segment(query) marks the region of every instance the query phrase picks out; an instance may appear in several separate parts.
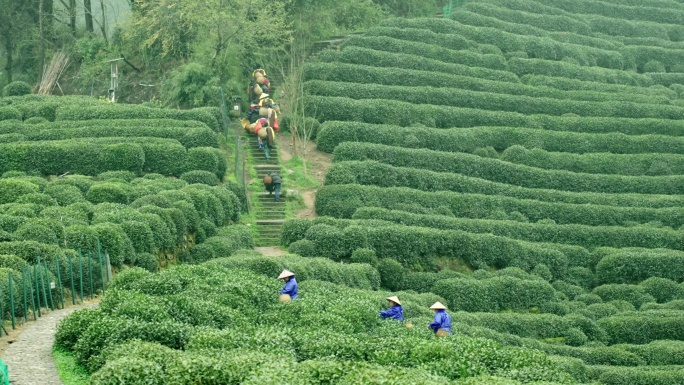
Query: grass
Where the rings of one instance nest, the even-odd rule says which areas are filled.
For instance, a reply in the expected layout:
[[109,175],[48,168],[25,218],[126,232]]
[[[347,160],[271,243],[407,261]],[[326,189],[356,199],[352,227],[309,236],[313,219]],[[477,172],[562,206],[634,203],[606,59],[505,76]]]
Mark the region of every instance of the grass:
[[61,381],[66,385],[87,385],[89,382],[90,376],[87,371],[86,368],[77,363],[76,359],[73,353],[63,348],[55,346],[52,352]]

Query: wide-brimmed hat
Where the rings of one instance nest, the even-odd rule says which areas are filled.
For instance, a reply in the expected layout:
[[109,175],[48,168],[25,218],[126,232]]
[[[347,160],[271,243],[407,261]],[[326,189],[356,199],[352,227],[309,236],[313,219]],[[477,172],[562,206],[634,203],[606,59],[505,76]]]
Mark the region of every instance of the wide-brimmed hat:
[[393,302],[399,305],[401,305],[401,304],[397,296],[393,296],[386,298],[386,300]]
[[292,272],[286,269],[284,269],[278,277],[278,279],[283,279],[289,277],[294,276],[296,275]]
[[260,95],[260,99],[266,98],[269,97],[269,94],[265,93],[263,93]]
[[442,304],[442,303],[438,301],[430,307],[430,309],[435,310],[446,310],[446,306]]

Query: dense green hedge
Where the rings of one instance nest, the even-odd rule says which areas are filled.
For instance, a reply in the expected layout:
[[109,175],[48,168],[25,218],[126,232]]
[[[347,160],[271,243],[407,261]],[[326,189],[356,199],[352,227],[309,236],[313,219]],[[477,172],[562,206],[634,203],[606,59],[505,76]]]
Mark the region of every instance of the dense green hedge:
[[[589,248],[608,246],[617,248],[630,247],[684,249],[684,235],[677,231],[645,227],[621,227],[589,226],[570,224],[564,225],[510,221],[460,218],[446,216],[415,214],[402,211],[392,211],[380,208],[363,207],[354,212],[353,219],[370,219],[385,220],[404,225],[459,230],[477,233],[486,233],[534,242],[566,243]],[[684,259],[684,254],[680,255],[670,250],[671,263],[655,262],[657,253],[649,257],[639,252],[630,253],[622,252],[616,255],[630,254],[631,259],[627,256],[620,258],[616,256],[604,257],[597,267],[597,276],[603,283],[626,283],[637,282],[652,276],[661,276],[672,279],[684,276],[680,268],[668,269],[675,266],[677,260],[674,255]],[[626,271],[628,262],[632,267],[631,275]],[[586,263],[579,263],[571,261],[571,265],[578,264],[586,267]]]
[[684,341],[656,341],[643,345],[618,345],[620,348],[638,355],[644,360],[647,365],[684,365]]
[[21,120],[22,116],[21,112],[17,109],[13,107],[0,107],[0,121],[11,120]]
[[502,276],[483,280],[467,279],[449,279],[437,281],[431,291],[444,297],[448,302],[448,306],[452,311],[483,312],[495,312],[503,310],[525,310],[553,300],[554,296],[554,290],[548,282],[541,280],[526,280]]
[[[475,91],[492,92],[499,94],[518,95],[534,97],[545,97],[557,99],[564,99],[592,101],[623,101],[652,104],[670,104],[670,98],[663,95],[652,95],[640,93],[623,93],[601,90],[592,91],[586,90],[580,91],[555,89],[546,85],[534,86],[504,81],[491,80],[482,78],[418,70],[395,68],[389,70],[385,68],[358,64],[352,64],[337,62],[316,62],[305,65],[305,79],[313,80],[341,81],[355,83],[410,86],[417,87],[443,87]],[[457,102],[450,100],[442,100],[439,104]]]
[[[382,21],[381,26],[405,28],[421,28],[458,35],[479,43],[495,45],[505,52],[526,52],[529,56],[556,61],[569,57],[584,66],[598,66],[622,70],[626,63],[619,52],[606,50],[593,47],[562,43],[549,38],[530,35],[522,35],[511,33],[495,28],[473,26],[459,23],[455,21],[446,19],[433,20],[429,19],[414,19],[408,20],[396,19]],[[627,79],[629,75],[619,75],[614,75]],[[599,72],[604,68],[591,68]]]
[[[473,3],[469,3],[465,6],[465,10],[509,22],[532,26],[547,31],[556,31],[574,33],[585,35],[590,35],[591,31],[589,25],[575,18],[565,16],[533,13],[497,6],[491,4]],[[458,15],[451,18],[458,21]],[[455,12],[455,16],[461,12]]]
[[560,0],[549,0],[544,3],[550,6],[554,6],[569,12],[579,14],[590,14],[603,15],[608,17],[620,19],[649,21],[662,24],[669,24],[682,25],[684,22],[684,10],[680,10],[672,8],[655,8],[642,5],[638,6],[632,6],[607,2],[601,2],[597,5],[595,1],[585,0],[577,0],[572,2],[568,2]]
[[406,102],[382,99],[369,99],[359,100],[343,97],[317,96],[307,96],[305,101],[320,122],[335,120],[346,121],[355,121],[382,124],[392,124],[402,126],[421,124],[426,126],[443,128],[454,127],[491,126],[508,126],[519,127],[533,125],[531,118],[520,113],[500,111],[490,111],[470,108],[450,107],[422,104],[414,104]]
[[611,367],[605,366],[596,371],[598,375],[596,379],[602,384],[611,385],[663,385],[680,384],[684,383],[684,372],[681,367],[656,367],[652,368],[648,366],[638,367]]
[[221,131],[222,127],[218,118],[217,108],[213,107],[205,107],[188,110],[163,109],[159,108],[151,108],[140,105],[112,104],[104,104],[94,106],[65,106],[58,108],[56,115],[56,120],[69,120],[74,121],[83,120],[106,119],[121,119],[124,117],[131,119],[159,119],[192,120],[201,121],[218,133]]
[[366,264],[342,264],[334,262],[326,258],[305,258],[295,255],[287,255],[274,259],[258,254],[252,254],[245,252],[240,252],[229,258],[217,259],[207,264],[209,266],[215,265],[227,269],[242,269],[251,271],[258,274],[275,277],[284,269],[295,272],[298,282],[309,280],[325,281],[350,287],[368,290],[377,290],[380,285],[380,277],[376,269]]
[[658,209],[557,203],[518,199],[508,197],[446,192],[427,192],[401,187],[382,188],[375,186],[352,185],[329,185],[319,189],[315,205],[317,214],[345,218],[350,218],[359,207],[376,207],[397,209],[419,213],[436,214],[436,213],[474,218],[508,218],[507,214],[517,211],[532,221],[551,219],[560,224],[582,224],[596,226],[606,225],[611,226],[634,222],[645,223],[653,221],[659,221],[667,226],[678,227],[684,224],[684,210],[677,208]]
[[[477,47],[477,43],[470,41],[459,35],[439,33],[424,29],[387,27],[374,27],[365,32],[364,36],[376,36],[389,37],[394,39],[425,43],[431,45],[437,45],[434,43],[439,42],[439,45],[442,49],[435,48],[432,52],[444,52],[443,49],[458,50],[459,51]],[[353,42],[362,42],[365,40],[354,40],[351,45],[355,45]],[[472,54],[472,52],[468,52],[465,54]],[[399,41],[394,44],[401,44]],[[505,68],[505,61],[503,64]]]
[[486,79],[518,83],[520,82],[517,76],[511,72],[478,67],[472,67],[462,64],[448,63],[433,59],[424,58],[420,56],[401,53],[388,52],[359,47],[350,46],[346,46],[342,51],[326,51],[318,56],[318,60],[326,62],[339,62],[385,68],[389,71],[395,68],[437,72],[448,74],[468,76]]
[[[596,277],[600,283],[637,283],[645,280],[651,277],[657,277],[666,278],[680,282],[684,279],[684,253],[672,250],[619,250],[614,253],[608,255],[602,258],[598,263],[596,267]],[[678,247],[668,247],[671,248],[680,248],[682,244],[680,240]],[[648,248],[656,248],[659,246],[651,246]]]
[[[220,150],[213,148],[195,147],[187,151],[177,140],[139,137],[129,138],[111,138],[78,139],[59,141],[46,141],[0,144],[0,171],[19,170],[46,175],[62,174],[67,172],[88,175],[95,175],[112,170],[123,170],[138,173],[143,172],[179,176],[186,171],[200,169],[212,172],[221,177],[225,174],[225,159]],[[191,154],[197,151],[211,153],[215,161],[213,165],[199,164],[189,159]]]
[[[679,206],[683,204],[684,200],[678,196],[670,195],[630,194],[581,193],[565,191],[534,189],[494,182],[479,178],[460,175],[459,191],[482,193],[489,195],[505,195],[519,198],[568,203],[589,203],[616,206],[653,207],[653,208]],[[455,154],[425,149],[409,149],[379,144],[356,142],[343,142],[334,149],[334,161],[373,160],[400,167],[405,166],[443,172],[451,172],[464,167],[457,160],[466,154]]]
[[[381,51],[393,52],[414,55],[447,63],[453,63],[466,65],[472,67],[479,67],[497,70],[506,70],[507,66],[505,58],[501,55],[487,54],[480,54],[475,52],[462,50],[455,50],[444,48],[444,44],[434,44],[441,43],[438,36],[429,43],[401,40],[393,37],[405,38],[407,36],[421,36],[421,30],[408,30],[396,28],[379,27],[378,29],[369,31],[369,35],[363,36],[354,36],[345,41],[344,46],[352,46],[359,47]],[[430,31],[425,31],[424,34],[429,34]]]
[[[679,175],[653,176],[630,176],[610,174],[597,174],[579,173],[563,170],[550,170],[512,163],[496,159],[491,159],[463,153],[440,153],[446,155],[433,158],[424,157],[418,160],[411,158],[387,159],[388,150],[385,157],[377,156],[383,161],[391,164],[382,163],[373,160],[336,162],[326,173],[326,184],[356,183],[363,184],[375,184],[383,186],[403,186],[431,191],[443,190],[458,191],[466,190],[460,183],[464,176],[533,189],[567,190],[577,192],[657,194],[666,195],[682,193],[684,178]],[[414,163],[403,167],[390,165],[393,163]],[[438,163],[438,159],[448,159],[448,165]],[[438,168],[442,172],[432,171],[431,168]]]
[[658,340],[684,340],[684,324],[680,321],[684,315],[683,311],[667,310],[656,310],[628,314],[620,314],[598,320],[597,324],[607,332],[611,344],[625,343],[632,344],[644,344]]
[[656,101],[663,97],[670,99],[677,99],[677,92],[659,85],[647,87],[641,87],[618,84],[612,84],[600,82],[582,80],[557,76],[534,75],[530,74],[520,77],[522,83],[532,86],[544,86],[566,91],[590,91],[612,93],[626,93],[646,95],[657,97]]
[[473,91],[454,88],[442,88],[391,86],[342,82],[336,82],[317,80],[312,80],[305,83],[305,87],[309,93],[320,96],[333,97],[348,97],[354,99],[387,99],[419,104],[468,108],[477,108],[485,110],[516,112],[526,114],[545,114],[558,116],[569,113],[587,116],[646,118],[681,119],[684,115],[681,108],[674,106],[620,102],[597,102],[562,100],[544,97],[535,97],[497,93]]
[[525,75],[540,75],[564,77],[586,81],[647,87],[655,83],[650,76],[618,70],[596,67],[589,67],[567,62],[541,59],[527,58],[511,58],[508,62],[510,71],[521,77]]
[[506,161],[544,169],[561,170],[566,170],[578,173],[601,174],[613,174],[635,176],[679,175],[684,174],[684,157],[677,154],[612,154],[608,153],[578,154],[563,152],[551,152],[536,148],[530,150],[518,145],[505,149],[500,158]]
[[[314,243],[316,255],[328,257],[337,260],[350,257],[353,251],[359,248],[374,249],[379,259],[388,258],[395,259],[405,266],[422,266],[434,269],[434,257],[439,256],[460,259],[472,266],[494,266],[500,268],[514,266],[529,270],[541,263],[549,266],[555,276],[563,276],[568,264],[568,258],[564,253],[564,248],[551,244],[536,244],[488,234],[477,234],[454,230],[444,230],[386,224],[381,226],[374,222],[368,223],[361,222],[340,229],[332,225],[318,224],[311,227],[306,231],[305,237]],[[455,244],[463,245],[457,249],[451,246]]]
[[[380,143],[391,146],[418,148],[429,148],[433,150],[451,152],[473,152],[477,149],[490,146],[500,151],[517,144],[530,148],[536,147],[551,151],[579,153],[596,152],[608,152],[616,154],[667,153],[674,154],[684,154],[684,138],[657,135],[630,136],[618,133],[594,134],[533,129],[520,127],[473,127],[468,129],[450,130],[436,129],[424,127],[401,127],[396,125],[372,124],[357,122],[325,122],[322,126],[317,139],[318,149],[331,153],[339,143],[348,141]],[[341,120],[361,120],[363,110],[352,111],[351,107],[348,112],[341,113]],[[325,98],[349,102],[347,98]],[[406,117],[404,123],[416,120]],[[353,104],[361,105],[365,103],[353,101]],[[416,113],[421,106],[412,110]],[[463,122],[478,125],[476,122]],[[548,119],[552,124],[555,119]],[[462,111],[472,111],[467,108]]]
[[571,329],[579,329],[592,341],[602,341],[606,339],[606,333],[595,323],[588,318],[576,315],[560,316],[549,314],[509,313],[468,313],[459,311],[451,313],[452,319],[452,325],[465,324],[484,327],[500,332],[516,335],[521,337],[542,338],[556,338],[566,336]]
[[150,137],[172,139],[178,140],[186,147],[218,147],[216,134],[203,123],[194,121],[179,121],[167,119],[115,119],[111,120],[96,120],[81,122],[63,121],[49,123],[27,124],[3,122],[0,126],[0,133],[21,133],[26,140],[34,141],[51,140],[61,140],[77,138],[124,137]]

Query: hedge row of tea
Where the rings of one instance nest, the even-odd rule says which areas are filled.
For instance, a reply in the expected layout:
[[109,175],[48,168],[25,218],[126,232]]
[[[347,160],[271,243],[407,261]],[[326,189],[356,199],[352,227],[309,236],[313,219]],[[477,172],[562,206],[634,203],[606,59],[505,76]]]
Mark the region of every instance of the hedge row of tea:
[[[81,310],[67,317],[58,327],[57,344],[73,351],[78,360],[93,373],[91,380],[94,384],[109,384],[122,379],[131,384],[193,383],[250,384],[277,384],[288,378],[307,384],[404,383],[438,384],[459,383],[492,383],[513,384],[543,381],[569,383],[577,380],[542,353],[524,347],[506,347],[487,339],[457,336],[436,340],[424,325],[430,320],[427,306],[442,297],[401,293],[407,319],[417,326],[409,330],[398,322],[381,320],[377,314],[384,306],[384,294],[341,286],[325,281],[330,276],[322,269],[311,269],[310,275],[300,280],[300,300],[286,304],[278,303],[275,295],[280,285],[273,275],[282,266],[293,268],[301,259],[287,256],[277,260],[248,257],[246,263],[241,257],[217,260],[203,265],[177,267],[155,274],[136,269],[125,271],[117,276],[99,309]],[[359,270],[344,272],[362,277],[370,266],[360,265]],[[329,270],[340,264],[330,263]]]
[[[365,383],[391,380],[400,383],[492,383],[491,374],[506,378],[494,383],[515,384],[517,379],[530,384],[540,380],[573,383],[610,378],[603,383],[614,384],[644,371],[642,364],[662,365],[648,369],[650,383],[677,383],[682,342],[652,341],[672,327],[675,315],[644,310],[637,313],[628,301],[607,298],[605,304],[597,294],[577,294],[578,300],[555,300],[563,295],[559,285],[549,285],[543,277],[508,268],[495,273],[479,270],[479,277],[442,279],[435,287],[452,288],[445,293],[458,293],[451,299],[428,294],[400,292],[407,320],[418,327],[409,330],[396,321],[382,321],[376,314],[383,307],[385,294],[367,291],[370,277],[383,279],[388,269],[361,264],[341,265],[327,260],[285,256],[278,259],[242,254],[200,265],[177,267],[153,275],[137,268],[119,274],[99,309],[78,311],[59,324],[56,344],[73,351],[78,360],[92,372],[92,383],[113,383],[111,378],[126,378],[126,383],[183,383],[282,383],[282,376],[295,372],[302,383],[356,383],[362,377]],[[478,296],[486,306],[526,306],[526,302],[553,301],[571,311],[567,314],[481,313],[452,312],[455,336],[436,341],[428,330],[419,326],[430,321],[426,308],[433,301],[459,301]],[[300,300],[289,304],[278,303],[275,298],[279,283],[273,278],[283,267],[300,272]],[[626,333],[623,328],[637,315],[649,324],[650,331]],[[326,373],[339,373],[333,379],[321,373],[322,358],[326,360]],[[566,345],[541,340],[563,340]],[[463,290],[474,293],[470,296],[459,293]],[[617,340],[622,344],[604,346]],[[540,350],[554,356],[546,357]]]
[[447,301],[459,333],[543,351],[578,381],[612,384],[684,384],[681,372],[683,330],[679,321],[684,305],[681,196],[684,70],[684,29],[681,25],[682,4],[668,0],[586,1],[478,0],[454,10],[451,19],[393,19],[346,41],[341,50],[324,52],[304,70],[311,116],[322,122],[317,137],[317,149],[334,154],[334,164],[327,170],[325,186],[318,190],[316,200],[317,219],[286,221],[281,241],[293,253],[345,262],[367,262],[377,267],[382,288],[439,294]]

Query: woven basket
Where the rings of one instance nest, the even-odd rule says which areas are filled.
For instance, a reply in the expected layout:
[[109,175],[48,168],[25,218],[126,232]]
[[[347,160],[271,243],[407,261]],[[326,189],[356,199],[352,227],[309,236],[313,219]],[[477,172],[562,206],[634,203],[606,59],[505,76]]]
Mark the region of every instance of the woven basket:
[[265,107],[261,107],[259,111],[259,116],[264,117],[268,117],[269,113],[268,111],[269,109]]
[[263,179],[263,183],[267,185],[273,184],[272,183],[272,177],[269,175],[265,175]]
[[439,337],[444,337],[449,335],[449,332],[447,330],[441,329],[437,331],[436,336]]
[[263,89],[259,86],[258,85],[253,87],[253,91],[255,95],[259,96],[263,93]]
[[409,322],[410,323],[407,323],[405,324],[406,328],[407,328],[411,329],[415,327],[414,326],[413,324]]
[[278,296],[278,300],[281,302],[285,302],[284,303],[292,301],[290,295],[286,294],[281,294]]
[[267,138],[268,134],[267,135],[267,130],[265,128],[261,128],[256,134],[260,137],[259,138],[263,139]]
[[263,75],[259,74],[258,73],[255,77],[255,80],[258,84],[263,85],[264,83],[265,77]]

